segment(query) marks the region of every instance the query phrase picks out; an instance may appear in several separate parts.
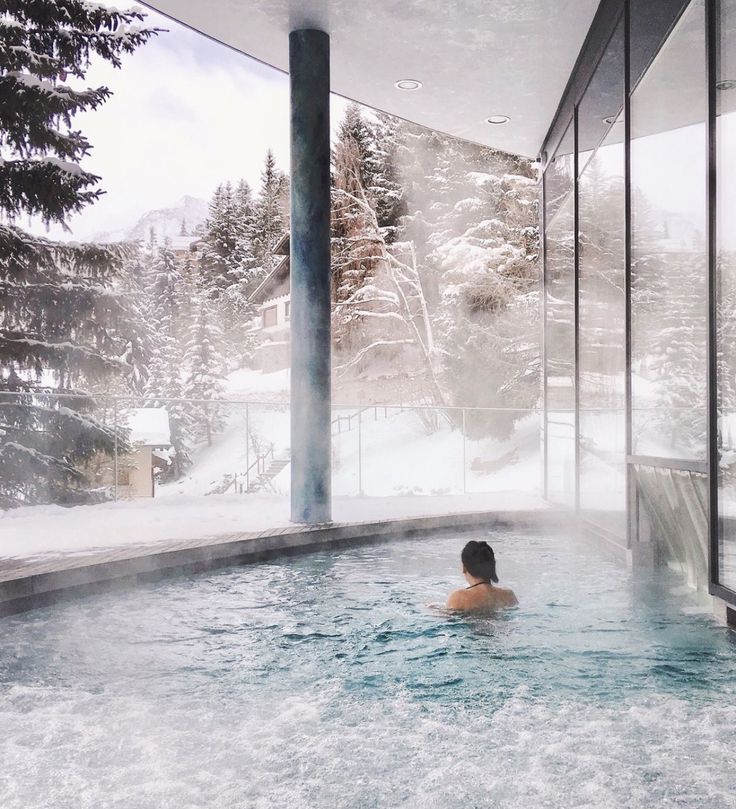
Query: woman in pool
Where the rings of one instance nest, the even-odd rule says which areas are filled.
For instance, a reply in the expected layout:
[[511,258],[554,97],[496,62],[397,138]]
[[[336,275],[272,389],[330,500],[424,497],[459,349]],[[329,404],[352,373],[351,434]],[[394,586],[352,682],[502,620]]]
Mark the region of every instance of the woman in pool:
[[467,543],[461,552],[462,572],[469,586],[451,593],[447,602],[447,609],[466,611],[481,611],[513,606],[519,602],[511,589],[494,586],[498,581],[494,552],[487,542],[474,540]]

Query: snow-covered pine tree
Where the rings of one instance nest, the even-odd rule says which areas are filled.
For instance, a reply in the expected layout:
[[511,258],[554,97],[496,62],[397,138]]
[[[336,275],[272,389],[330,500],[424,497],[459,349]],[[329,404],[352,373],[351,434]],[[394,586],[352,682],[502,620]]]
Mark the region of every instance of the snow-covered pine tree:
[[[703,232],[680,217],[674,217],[652,204],[637,190],[633,203],[636,213],[637,235],[633,248],[631,273],[632,277],[632,363],[635,443],[651,432],[664,437],[686,457],[704,452],[706,432],[706,331],[707,266]],[[719,329],[723,339],[727,334],[722,323]]]
[[[538,188],[532,162],[404,123],[400,141],[399,158],[407,208],[393,253],[403,250],[407,264],[411,249],[418,270],[417,277],[435,335],[435,349],[432,360],[443,389],[454,404],[472,407],[512,406],[527,407],[536,404],[539,387],[539,346],[537,334],[538,258],[537,206]],[[511,425],[496,418],[482,428],[504,433]]]
[[277,168],[273,152],[269,149],[266,154],[263,171],[261,173],[261,185],[255,207],[253,226],[253,253],[264,276],[271,272],[278,260],[274,253],[274,248],[288,227],[288,182],[284,174]]
[[148,406],[164,407],[168,411],[172,446],[174,451],[170,466],[164,476],[168,479],[178,479],[190,466],[191,430],[191,409],[185,402],[173,401],[184,397],[183,347],[180,335],[182,278],[176,258],[167,243],[163,246],[156,248],[150,274],[152,302],[151,319],[155,338],[152,358],[149,368],[149,376],[145,392]]
[[209,204],[209,216],[205,223],[200,260],[203,282],[213,298],[219,298],[231,283],[230,274],[232,267],[232,258],[236,250],[238,234],[232,185],[228,182],[217,187]]
[[[443,401],[432,366],[433,341],[432,331],[422,287],[411,246],[408,257],[399,256],[394,245],[387,245],[387,234],[396,235],[396,229],[391,226],[383,227],[379,224],[376,197],[364,183],[376,183],[383,172],[375,158],[378,151],[370,140],[370,129],[363,124],[361,108],[351,105],[344,125],[340,128],[333,153],[332,272],[334,297],[333,326],[337,380],[342,387],[358,382],[361,376],[368,374],[373,378],[382,378],[384,395],[406,399],[421,391],[417,398],[428,396],[434,401]],[[362,397],[359,384],[351,396]]]
[[400,175],[398,159],[400,150],[401,122],[392,116],[377,111],[374,122],[370,126],[370,139],[367,160],[369,186],[367,188],[373,198],[377,221],[387,244],[391,244],[396,239],[400,222],[406,211],[405,194]]
[[374,200],[368,190],[369,172],[368,162],[370,150],[369,131],[364,121],[359,105],[350,103],[339,128],[332,154],[332,236],[333,338],[338,366],[350,362],[356,353],[367,345],[374,337],[367,334],[365,321],[370,307],[366,304],[358,304],[356,296],[362,289],[367,294],[379,263],[383,257],[384,239],[376,220]]
[[[73,503],[91,499],[82,467],[94,454],[113,450],[113,431],[99,422],[91,412],[93,403],[84,389],[112,374],[125,370],[119,327],[125,311],[111,283],[129,253],[126,247],[62,244],[26,233],[14,222],[25,215],[65,226],[67,217],[99,198],[98,178],[80,166],[91,145],[72,122],[77,113],[98,109],[111,94],[107,87],[75,89],[66,83],[67,77],[83,80],[91,60],[99,59],[119,68],[122,55],[133,52],[156,32],[142,25],[145,16],[138,11],[121,11],[80,0],[6,0],[0,11],[0,285],[3,304],[0,318],[0,507],[43,502]],[[72,394],[62,404],[48,393]]]
[[139,395],[145,393],[155,341],[152,323],[152,307],[150,277],[150,252],[140,247],[134,250],[123,266],[119,284],[121,289],[126,310],[126,332],[127,338],[123,358],[129,367],[126,377],[127,390]]
[[247,181],[241,179],[235,189],[233,196],[233,224],[235,232],[234,248],[231,258],[231,266],[229,272],[230,284],[238,286],[238,294],[247,298],[248,293],[261,279],[254,271],[256,264],[253,246],[255,223],[255,205],[251,188]]
[[217,404],[217,400],[223,398],[225,362],[222,350],[223,332],[218,323],[217,312],[212,301],[204,289],[200,289],[194,300],[195,314],[189,330],[189,338],[185,347],[184,362],[187,374],[184,386],[185,398],[197,400],[191,404],[189,409],[191,432],[194,440],[211,446],[213,434],[221,431],[225,424],[225,416],[223,406]]
[[251,321],[255,314],[255,308],[249,298],[264,276],[265,270],[258,262],[254,253],[255,205],[251,188],[247,182],[241,179],[235,189],[233,196],[233,224],[235,235],[233,252],[229,258],[228,285],[223,296],[221,318],[223,329],[223,342],[225,355],[239,366],[243,366],[251,358],[254,348],[254,337],[251,327]]

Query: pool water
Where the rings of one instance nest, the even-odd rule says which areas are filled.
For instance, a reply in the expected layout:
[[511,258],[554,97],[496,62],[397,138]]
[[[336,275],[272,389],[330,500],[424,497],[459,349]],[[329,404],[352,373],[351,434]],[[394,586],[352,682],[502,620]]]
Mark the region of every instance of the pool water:
[[63,605],[0,621],[0,805],[5,809],[123,809],[286,807],[290,809],[504,807],[736,807],[736,647],[733,634],[714,623],[674,573],[662,570],[633,575],[620,563],[576,539],[507,530],[476,535],[489,538],[496,551],[501,581],[516,590],[521,606],[498,617],[460,617],[427,606],[461,584],[458,553],[470,535],[435,536],[310,555],[181,579]]

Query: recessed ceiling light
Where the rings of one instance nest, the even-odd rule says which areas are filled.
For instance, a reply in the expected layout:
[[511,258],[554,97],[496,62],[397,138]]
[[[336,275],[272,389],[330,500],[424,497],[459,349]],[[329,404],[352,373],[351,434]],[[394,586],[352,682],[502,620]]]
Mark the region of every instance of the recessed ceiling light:
[[510,121],[510,117],[505,115],[494,115],[486,118],[486,123],[494,125],[500,125],[508,123]]
[[422,86],[422,82],[414,79],[404,79],[396,81],[394,86],[398,89],[408,91],[412,91],[420,89]]
[[732,79],[724,79],[716,82],[715,86],[717,90],[721,91],[725,91],[730,90],[736,88],[736,80]]

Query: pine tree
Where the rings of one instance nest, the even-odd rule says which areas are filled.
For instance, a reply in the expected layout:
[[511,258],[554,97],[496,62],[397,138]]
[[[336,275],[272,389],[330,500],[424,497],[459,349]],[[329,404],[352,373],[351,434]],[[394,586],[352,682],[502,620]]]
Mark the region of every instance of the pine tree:
[[236,220],[235,205],[232,186],[229,182],[217,187],[210,202],[208,219],[205,224],[205,231],[202,239],[203,245],[200,261],[205,285],[213,298],[219,298],[231,283],[230,273],[232,266],[232,257],[236,249],[238,236]]
[[401,130],[399,121],[391,116],[378,112],[376,116],[376,121],[371,130],[371,137],[367,160],[369,171],[369,190],[375,201],[377,220],[386,241],[389,245],[396,239],[401,219],[407,213],[404,188],[401,181],[399,161]]
[[[124,372],[122,324],[126,309],[112,283],[131,251],[124,246],[66,245],[30,235],[13,223],[22,216],[38,217],[41,221],[66,226],[67,217],[99,199],[98,178],[79,165],[90,149],[89,141],[72,124],[77,113],[98,109],[110,95],[108,87],[74,89],[66,83],[67,75],[82,81],[92,58],[120,67],[122,54],[132,53],[156,32],[139,25],[145,17],[138,11],[122,12],[79,0],[9,0],[3,4],[0,20],[0,199],[0,286],[3,302],[0,318],[0,393],[15,393],[0,396],[0,507],[41,502],[73,503],[91,499],[82,466],[96,453],[113,451],[113,430],[98,421],[92,413],[94,403],[84,390],[115,373]],[[71,395],[61,403],[49,393]]]
[[150,274],[152,302],[152,321],[155,338],[153,354],[149,369],[149,376],[145,392],[149,406],[164,407],[168,411],[172,446],[174,451],[170,466],[164,477],[177,480],[190,466],[191,430],[191,411],[186,402],[168,400],[178,400],[184,398],[183,367],[184,358],[181,338],[181,301],[182,279],[176,258],[167,243],[162,247],[156,248]]
[[225,421],[222,406],[216,404],[216,400],[221,398],[224,390],[224,358],[222,354],[223,333],[217,322],[216,310],[205,291],[201,289],[195,299],[195,315],[189,330],[189,338],[185,349],[184,362],[187,372],[184,388],[185,397],[196,401],[191,404],[190,414],[192,435],[197,442],[206,441],[207,445],[211,445],[213,435],[224,428]]
[[120,288],[123,294],[126,311],[126,325],[127,343],[122,357],[130,369],[126,377],[127,389],[136,394],[143,394],[147,385],[155,340],[152,323],[152,308],[150,278],[150,252],[139,248],[135,250],[123,266],[120,281]]
[[261,185],[254,212],[253,233],[253,253],[265,277],[275,266],[277,259],[274,254],[274,248],[288,227],[286,212],[288,193],[288,183],[284,175],[277,167],[273,154],[269,148],[266,157],[261,177]]
[[433,331],[413,250],[409,248],[407,256],[401,255],[388,242],[388,234],[395,238],[396,230],[380,226],[377,198],[367,184],[375,184],[380,176],[385,175],[376,159],[377,152],[371,140],[371,129],[364,124],[360,107],[351,104],[333,150],[332,227],[332,279],[334,295],[333,326],[337,379],[344,384],[354,381],[373,367],[393,367],[395,382],[403,389],[407,380],[421,379],[433,401],[443,401],[432,365]]

